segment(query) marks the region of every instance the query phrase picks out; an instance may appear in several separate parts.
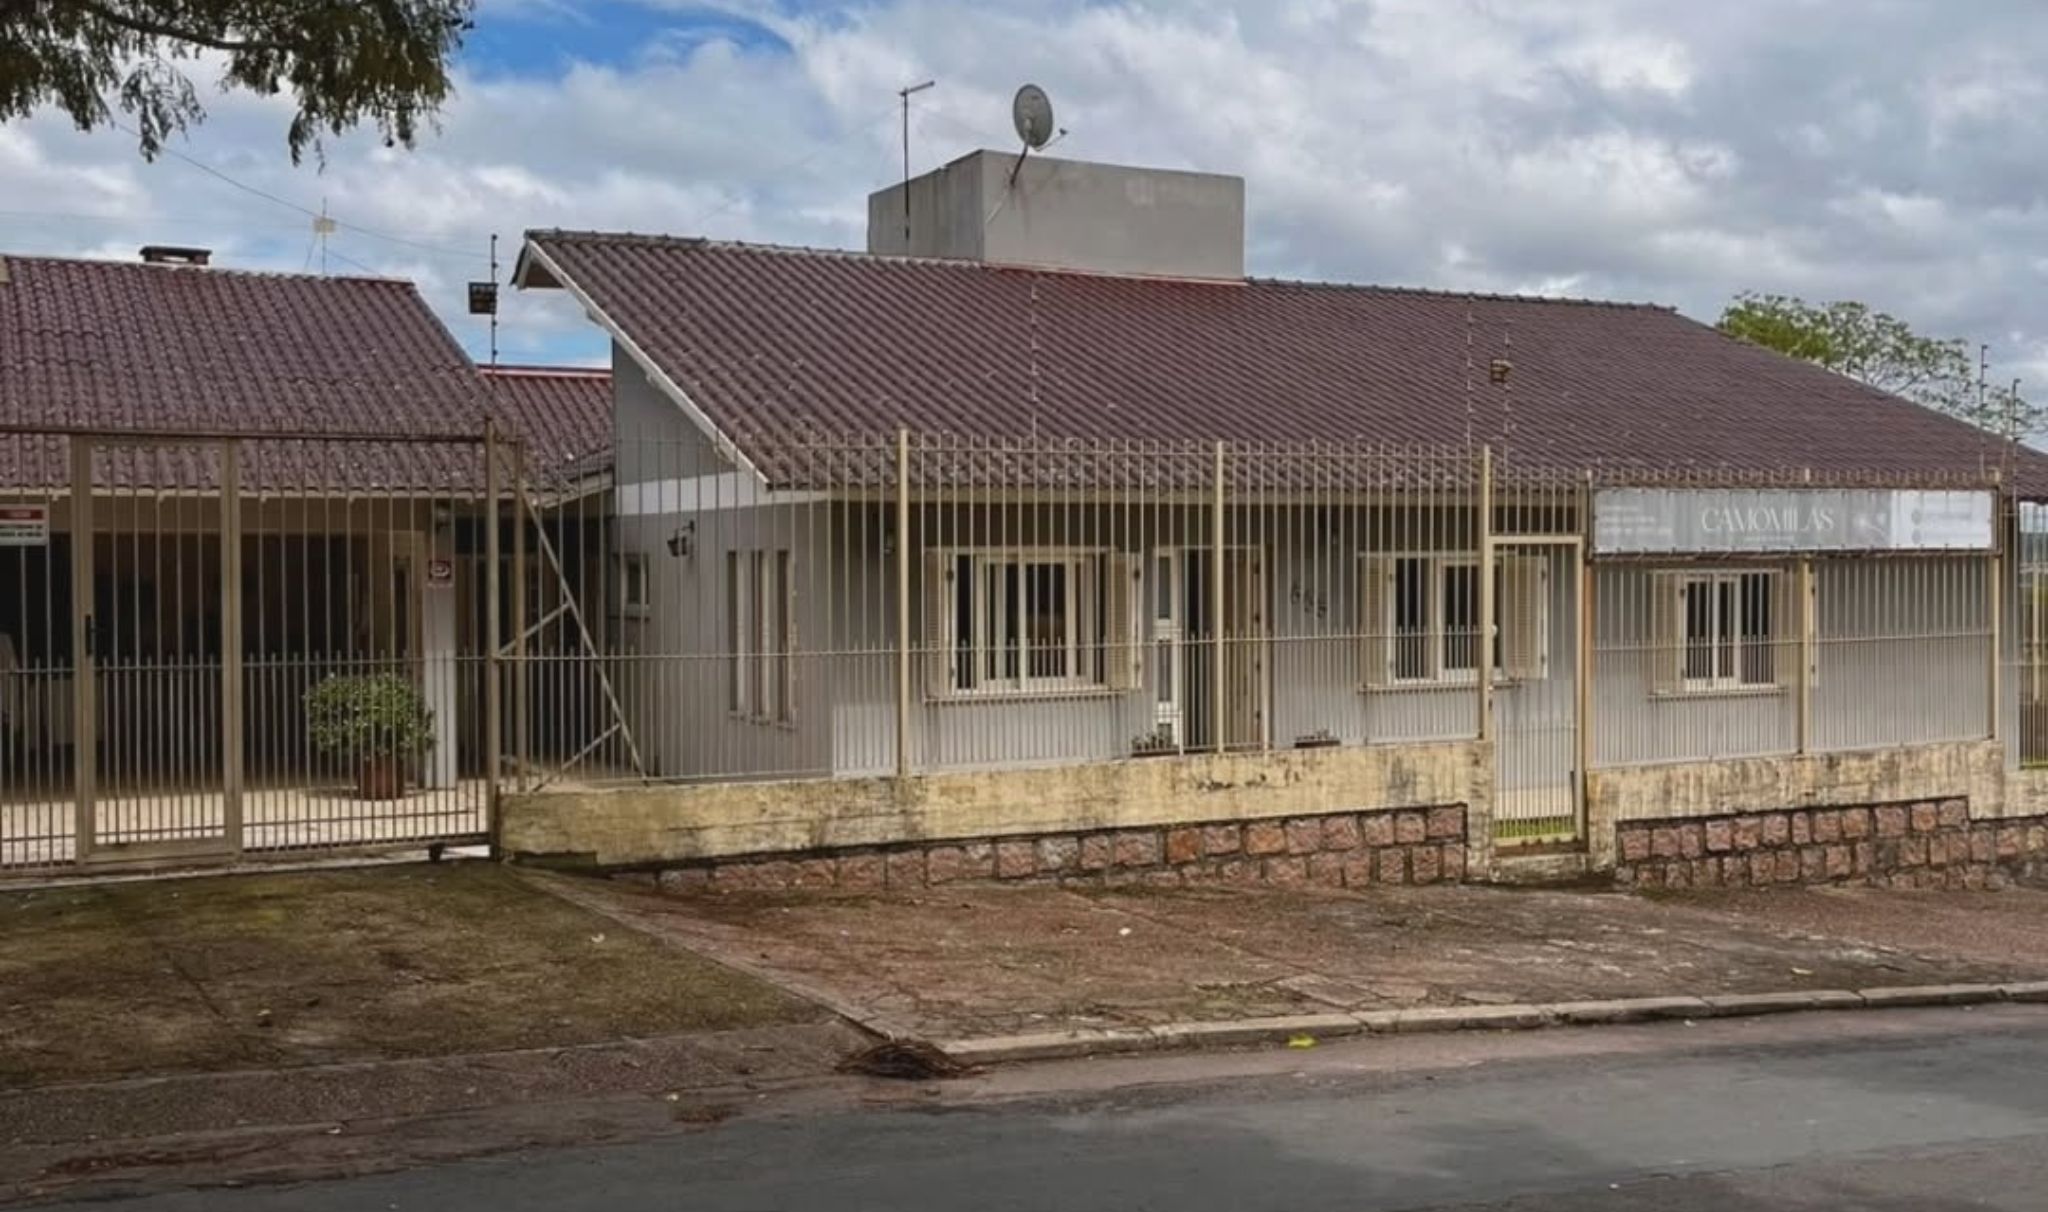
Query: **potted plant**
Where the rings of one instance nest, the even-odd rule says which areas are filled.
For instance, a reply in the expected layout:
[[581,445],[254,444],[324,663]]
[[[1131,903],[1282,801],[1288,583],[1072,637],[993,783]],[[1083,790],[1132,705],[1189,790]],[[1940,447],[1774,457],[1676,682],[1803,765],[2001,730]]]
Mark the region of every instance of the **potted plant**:
[[409,679],[394,673],[327,677],[306,694],[309,735],[315,750],[355,762],[359,797],[372,800],[396,799],[404,793],[406,764],[433,747],[433,714]]
[[1172,755],[1178,753],[1180,748],[1172,733],[1163,725],[1152,732],[1135,737],[1132,743],[1133,756],[1140,757]]

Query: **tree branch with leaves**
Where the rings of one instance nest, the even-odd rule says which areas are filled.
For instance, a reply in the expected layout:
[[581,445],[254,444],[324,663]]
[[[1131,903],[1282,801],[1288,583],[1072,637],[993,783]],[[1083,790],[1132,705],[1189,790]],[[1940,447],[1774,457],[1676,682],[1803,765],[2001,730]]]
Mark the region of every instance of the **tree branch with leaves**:
[[285,136],[295,164],[309,147],[318,155],[321,139],[372,123],[388,145],[409,145],[450,93],[449,63],[472,25],[473,0],[0,0],[0,122],[55,107],[86,131],[114,123],[114,106],[132,118],[142,156],[153,159],[169,136],[205,120],[205,108],[187,70],[207,60],[220,62],[219,87],[263,95],[290,94],[297,107]]
[[1726,307],[1716,326],[1726,334],[1815,364],[2014,440],[2037,435],[2048,425],[2048,407],[2028,400],[2017,388],[1987,386],[1964,341],[1922,336],[1897,317],[1852,300],[1813,304],[1792,296],[1744,292]]

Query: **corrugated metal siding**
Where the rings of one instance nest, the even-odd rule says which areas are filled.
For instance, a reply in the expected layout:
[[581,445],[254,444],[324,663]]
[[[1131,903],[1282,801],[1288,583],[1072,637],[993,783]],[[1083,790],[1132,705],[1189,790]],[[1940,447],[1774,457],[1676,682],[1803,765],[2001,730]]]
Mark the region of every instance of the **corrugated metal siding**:
[[[648,560],[652,610],[640,630],[642,669],[627,710],[660,778],[783,776],[830,773],[833,695],[828,663],[820,657],[798,660],[793,722],[786,724],[742,718],[729,711],[728,604],[725,569],[728,551],[790,550],[794,570],[799,648],[810,646],[802,637],[830,634],[823,605],[832,595],[819,587],[832,577],[809,532],[784,509],[759,507],[706,514],[654,515],[620,521],[621,550],[644,553]],[[666,544],[681,524],[695,519],[694,556],[672,556]]]
[[1986,561],[1980,557],[1928,559],[1836,560],[1815,562],[1818,671],[1812,694],[1813,750],[1854,749],[1978,738],[1989,733],[1990,643]]
[[1594,580],[1595,669],[1592,706],[1593,764],[1621,765],[1791,753],[1796,747],[1797,701],[1790,689],[1723,694],[1658,696],[1654,691],[1650,589],[1653,566],[1632,564],[1597,565]]
[[[1990,646],[1986,561],[1976,558],[1846,558],[1815,561],[1817,673],[1812,692],[1810,750],[1841,750],[1975,738],[1989,734]],[[1595,619],[1597,634],[1593,738],[1596,765],[1618,765],[1788,753],[1797,747],[1797,699],[1789,672],[1781,689],[1713,695],[1659,695],[1652,693],[1649,604],[1650,566],[1609,564],[1596,572]]]

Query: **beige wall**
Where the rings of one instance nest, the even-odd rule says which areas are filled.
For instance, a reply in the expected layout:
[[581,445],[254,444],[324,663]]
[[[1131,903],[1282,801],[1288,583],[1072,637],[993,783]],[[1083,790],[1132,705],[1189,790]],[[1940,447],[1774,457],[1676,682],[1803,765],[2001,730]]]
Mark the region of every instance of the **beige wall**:
[[1492,764],[1490,747],[1472,741],[1445,744],[1132,759],[1035,769],[948,773],[913,777],[800,780],[506,795],[501,808],[502,846],[509,855],[628,866],[747,854],[790,852],[954,838],[980,838],[1459,804],[1467,805],[1470,871],[1483,872],[1490,861]]
[[[1615,826],[1625,820],[1717,815],[1816,806],[1851,806],[1966,797],[1976,819],[2004,816],[2008,810],[2003,746],[1988,740],[1879,749],[1593,769],[1588,777],[1588,839],[1596,869],[1614,866]],[[2048,783],[2040,795],[2048,800]]]

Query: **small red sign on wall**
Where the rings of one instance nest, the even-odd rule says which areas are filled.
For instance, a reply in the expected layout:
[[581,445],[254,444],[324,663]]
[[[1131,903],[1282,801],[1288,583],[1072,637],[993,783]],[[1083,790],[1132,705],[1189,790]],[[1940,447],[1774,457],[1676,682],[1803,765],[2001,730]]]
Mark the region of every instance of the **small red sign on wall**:
[[45,504],[0,504],[0,547],[47,546],[49,538],[49,507]]

